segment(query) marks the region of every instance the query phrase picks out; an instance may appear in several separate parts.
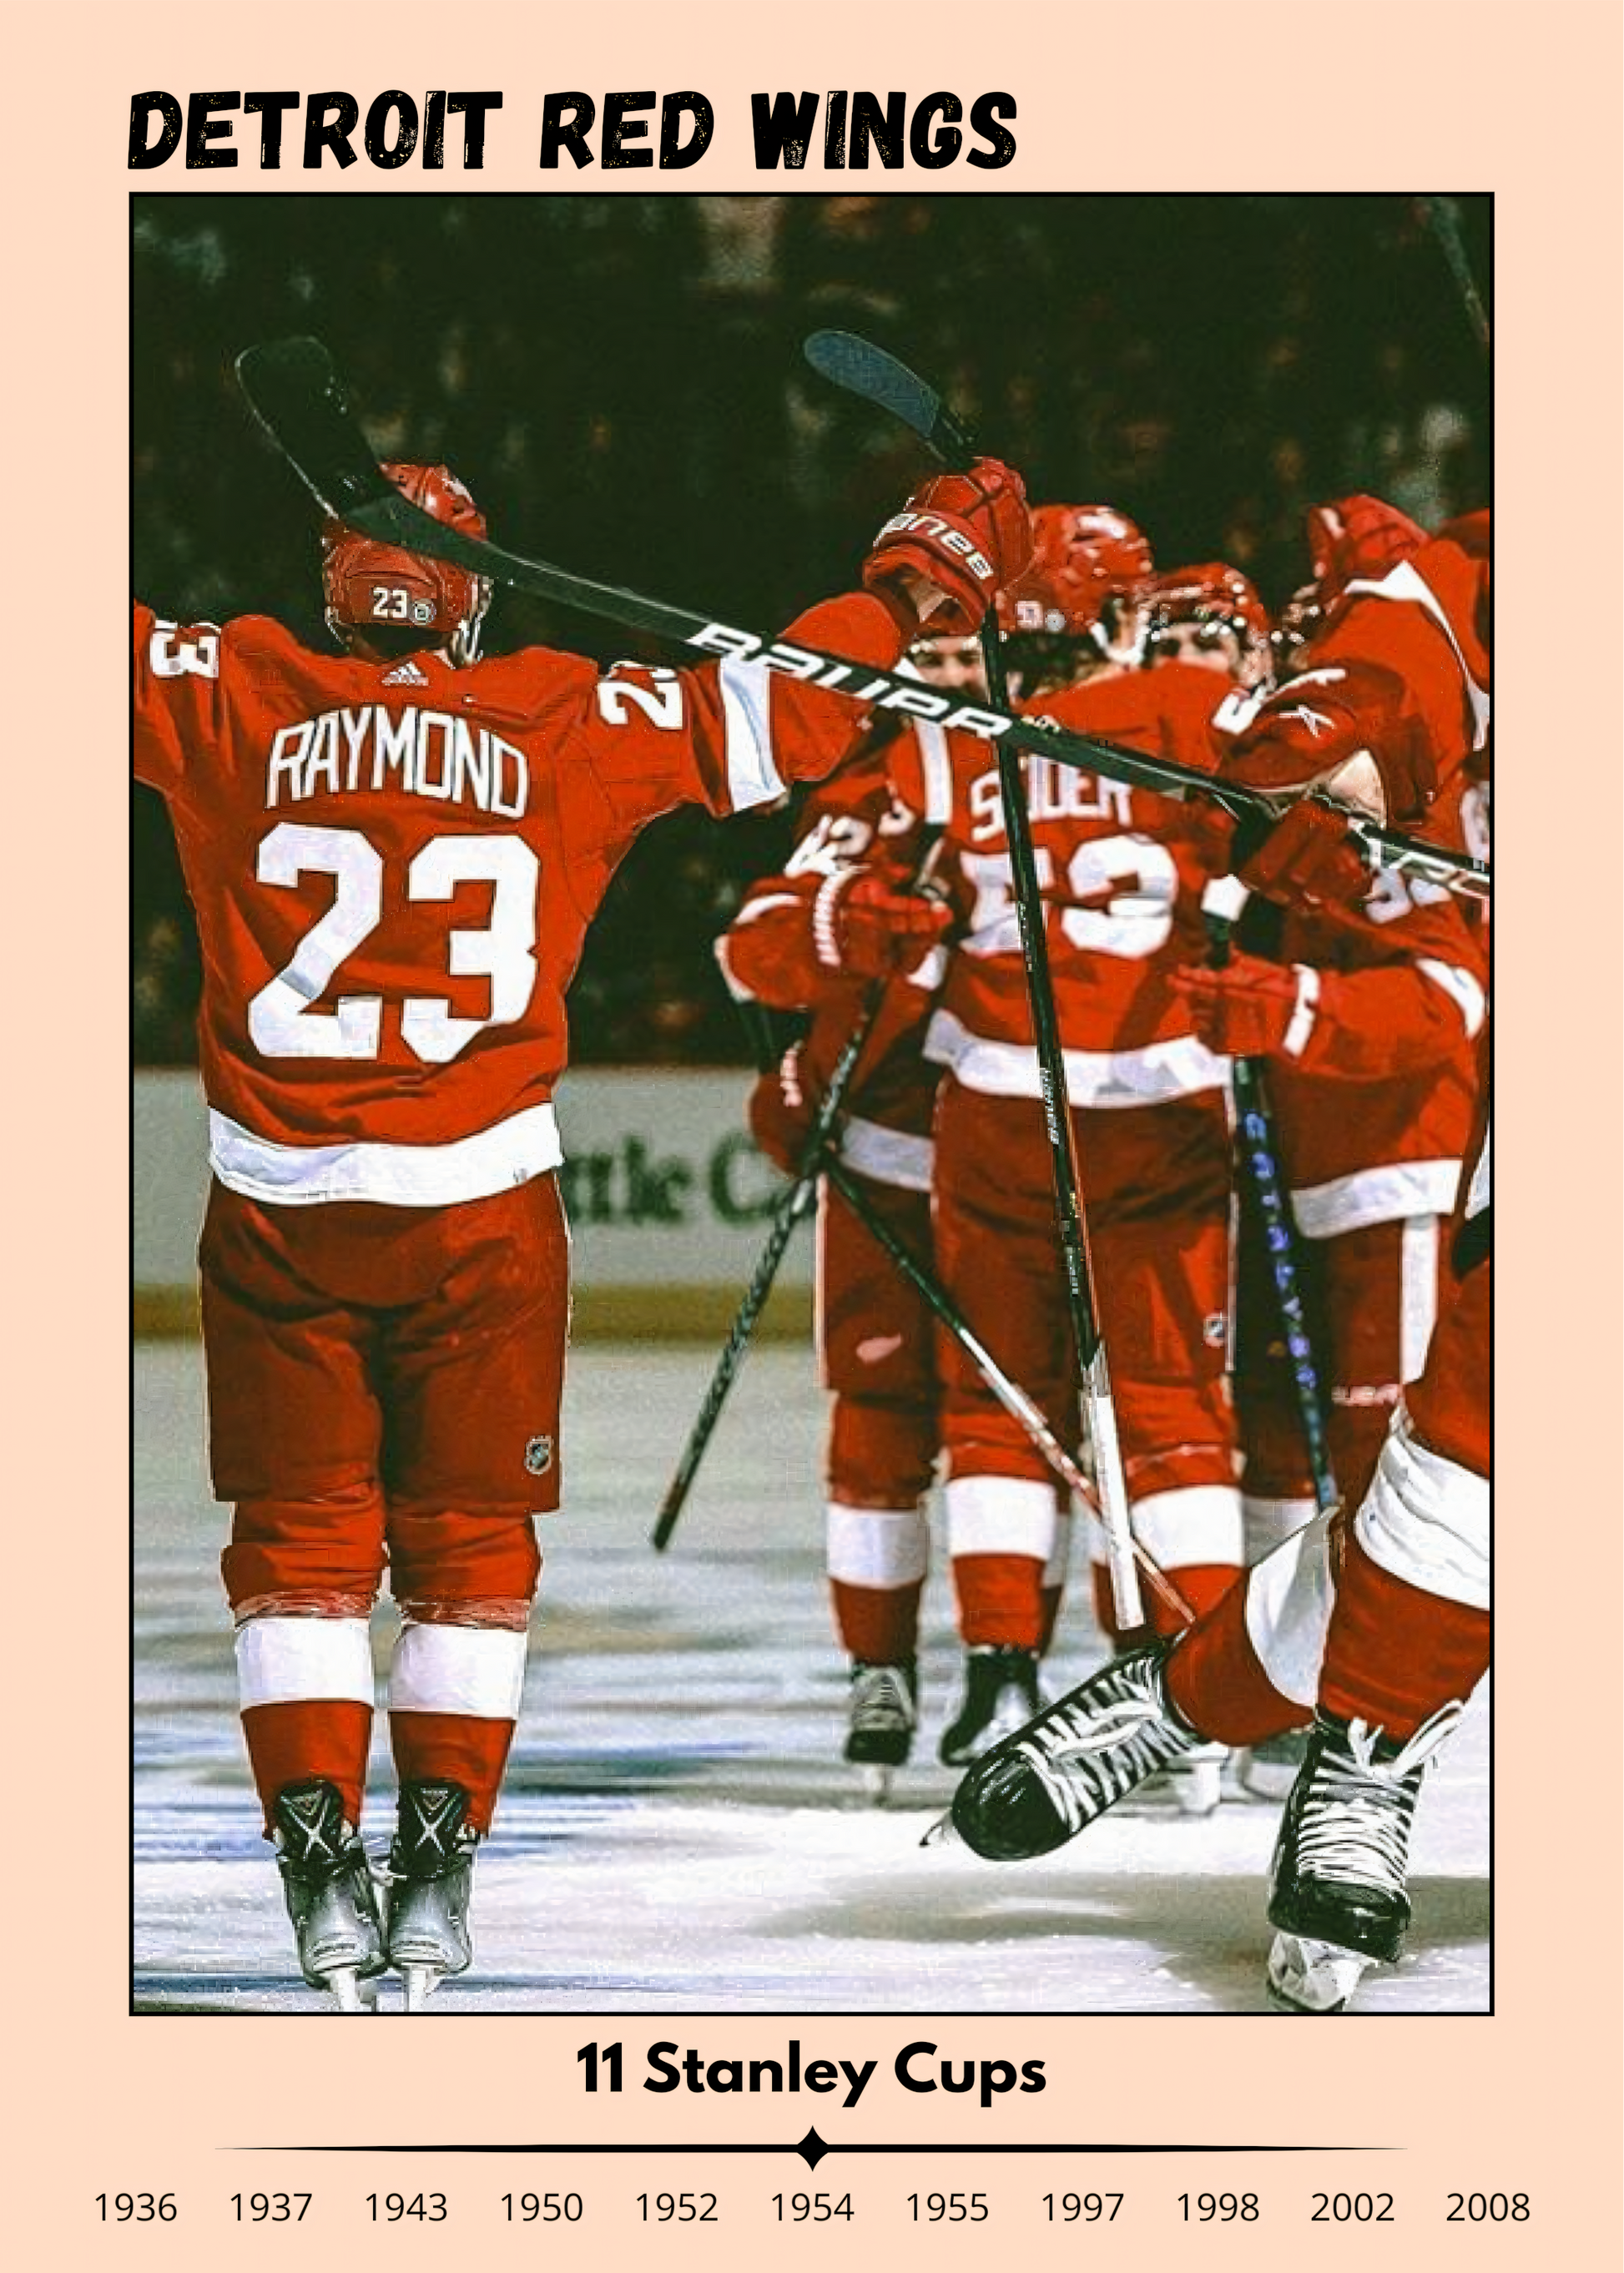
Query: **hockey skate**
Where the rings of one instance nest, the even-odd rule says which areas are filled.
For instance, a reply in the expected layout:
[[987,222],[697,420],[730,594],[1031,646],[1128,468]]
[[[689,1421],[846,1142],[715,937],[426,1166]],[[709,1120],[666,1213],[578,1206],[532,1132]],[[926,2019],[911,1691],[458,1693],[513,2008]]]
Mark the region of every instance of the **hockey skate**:
[[1306,1759],[1286,1805],[1274,1859],[1269,1921],[1278,1930],[1267,1962],[1267,1984],[1272,2001],[1281,2009],[1299,2014],[1335,2014],[1345,2010],[1371,1965],[1400,1958],[1410,1916],[1406,1881],[1410,1831],[1420,1785],[1462,1709],[1453,1703],[1436,1713],[1407,1743],[1395,1743],[1364,1723],[1320,1713],[1309,1737]]
[[1167,1695],[1163,1674],[1169,1645],[1156,1642],[1115,1657],[1094,1675],[979,1759],[958,1788],[949,1818],[955,1831],[976,1853],[996,1861],[1022,1859],[1053,1852],[1145,1781],[1207,1746],[1203,1738],[1181,1718]]
[[372,2011],[376,1992],[371,1984],[385,1966],[382,1931],[369,1864],[357,1834],[343,1817],[342,1795],[330,1781],[314,1778],[282,1788],[270,1810],[279,1870],[304,1980],[312,1986],[331,1992],[342,2011]]
[[852,1662],[848,1730],[844,1751],[845,1759],[861,1767],[866,1789],[876,1804],[883,1804],[889,1795],[893,1771],[909,1759],[916,1722],[916,1670],[914,1660],[893,1664]]
[[473,1957],[469,1917],[474,1851],[479,1836],[465,1824],[470,1796],[462,1786],[448,1782],[421,1781],[405,1783],[400,1792],[398,1828],[387,1860],[387,1963],[402,1976],[407,2012],[421,2011],[442,1978],[466,1971]]
[[1043,1709],[1037,1680],[1038,1652],[1008,1646],[977,1646],[968,1651],[966,1662],[966,1688],[959,1711],[941,1737],[938,1757],[947,1766],[964,1767],[980,1759]]

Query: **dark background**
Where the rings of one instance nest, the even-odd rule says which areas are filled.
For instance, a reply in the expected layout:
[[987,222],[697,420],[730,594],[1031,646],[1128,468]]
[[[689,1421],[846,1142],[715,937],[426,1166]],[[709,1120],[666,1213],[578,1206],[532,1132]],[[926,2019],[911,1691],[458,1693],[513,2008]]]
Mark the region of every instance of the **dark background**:
[[[380,455],[450,462],[512,549],[770,633],[810,600],[851,586],[868,537],[929,466],[914,438],[815,378],[799,355],[805,333],[827,324],[863,331],[927,376],[1025,476],[1033,499],[1109,502],[1141,523],[1162,566],[1218,559],[1245,570],[1274,608],[1309,574],[1302,528],[1307,505],[1363,489],[1387,498],[1428,527],[1490,499],[1489,377],[1453,279],[1412,199],[1393,196],[643,195],[151,195],[132,198],[132,570],[137,594],[179,619],[267,612],[324,645],[311,500],[249,419],[231,369],[250,341],[312,331],[331,347]],[[570,998],[576,1062],[734,1062],[747,1054],[710,955],[746,881],[778,863],[789,823],[781,816],[720,825],[700,813],[673,815],[644,836],[611,889]],[[162,803],[138,788],[132,819],[132,1024],[138,1061],[186,1062],[197,984],[195,943]],[[599,656],[671,657],[613,626],[499,590],[485,629],[487,652],[538,641]],[[1492,285],[1491,199],[1458,200],[1469,256],[1485,299]]]

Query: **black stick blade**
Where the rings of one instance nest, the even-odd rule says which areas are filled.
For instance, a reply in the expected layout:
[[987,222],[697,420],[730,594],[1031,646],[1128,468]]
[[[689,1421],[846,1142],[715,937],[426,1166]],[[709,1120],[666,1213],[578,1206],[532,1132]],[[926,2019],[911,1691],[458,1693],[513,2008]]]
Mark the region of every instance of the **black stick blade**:
[[926,441],[944,462],[966,465],[975,454],[973,435],[944,405],[940,394],[894,356],[860,335],[836,330],[819,330],[804,340],[802,352],[808,364],[837,386],[889,412]]
[[322,342],[311,337],[292,337],[249,347],[236,358],[236,375],[257,418],[327,511],[349,521],[363,507],[399,494],[382,473],[352,411],[334,360]]

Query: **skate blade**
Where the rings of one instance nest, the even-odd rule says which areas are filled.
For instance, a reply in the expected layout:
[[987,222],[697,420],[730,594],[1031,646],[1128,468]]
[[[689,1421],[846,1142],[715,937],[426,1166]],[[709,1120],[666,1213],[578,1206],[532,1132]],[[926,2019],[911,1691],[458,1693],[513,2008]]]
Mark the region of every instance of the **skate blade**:
[[1267,1986],[1271,1999],[1280,2010],[1297,2014],[1329,2014],[1346,2011],[1363,1977],[1374,1961],[1360,1954],[1325,1941],[1282,1932],[1276,1935],[1267,1961]]
[[408,2012],[421,2012],[426,2008],[428,1999],[445,1977],[444,1969],[432,1965],[407,1963],[401,1967],[404,1990],[404,2009]]
[[960,1836],[952,1820],[951,1813],[944,1815],[929,1827],[919,1842],[921,1848],[952,1845],[961,1843]]
[[370,1978],[363,1979],[354,1967],[340,1967],[328,1971],[324,1977],[326,1986],[340,2010],[346,2013],[371,2014],[376,2010],[377,1991],[375,1980]]

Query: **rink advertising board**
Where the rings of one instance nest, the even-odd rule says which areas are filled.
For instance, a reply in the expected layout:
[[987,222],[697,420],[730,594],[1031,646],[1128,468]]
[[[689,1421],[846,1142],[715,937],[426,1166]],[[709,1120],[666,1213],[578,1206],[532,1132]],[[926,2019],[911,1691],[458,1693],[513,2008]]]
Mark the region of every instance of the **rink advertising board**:
[[[19,678],[13,997],[24,1017],[26,1105],[12,1116],[14,1232],[30,1312],[11,1363],[26,1604],[13,1654],[37,1725],[60,1747],[12,1862],[26,1893],[14,2023],[28,2081],[11,2216],[23,2260],[219,2263],[250,2226],[273,2227],[313,2267],[407,2235],[432,2262],[526,2238],[561,2254],[635,2250],[662,2261],[753,2263],[786,2227],[802,2247],[887,2251],[921,2232],[971,2252],[1082,2244],[1210,2254],[1254,2266],[1612,2263],[1618,2245],[1616,2000],[1568,1977],[1599,1890],[1604,1950],[1616,1939],[1616,1841],[1597,1855],[1615,1654],[1573,1617],[1617,1596],[1615,1306],[1571,1258],[1616,1254],[1617,1075],[1595,1073],[1583,994],[1613,967],[1611,875],[1588,895],[1569,878],[1575,839],[1617,842],[1618,769],[1553,652],[1549,527],[1563,523],[1563,591],[1606,591],[1600,516],[1574,508],[1617,487],[1617,25],[1610,11],[1566,10],[1537,50],[1518,26],[1447,4],[1345,26],[1269,8],[1243,26],[1110,35],[1075,10],[993,25],[966,11],[901,31],[868,11],[827,10],[802,36],[633,9],[598,26],[545,27],[504,6],[456,28],[409,10],[388,25],[283,10],[274,29],[185,8],[93,39],[41,33],[72,108],[35,95],[21,125],[17,302],[26,343],[7,378],[19,483],[29,498],[26,588],[49,630],[45,663]],[[516,244],[525,200],[847,195],[859,92],[903,89],[901,161],[894,169],[870,140],[861,196],[1387,196],[1445,180],[1496,200],[1496,437],[1500,499],[1520,539],[1503,567],[1515,711],[1532,726],[1560,797],[1530,794],[1514,768],[1496,972],[1512,1079],[1502,1083],[1502,1158],[1515,1197],[1503,1251],[1492,1909],[1485,1874],[1447,1889],[1458,1939],[1482,1947],[1492,1929],[1492,1980],[1465,2008],[1391,2009],[1285,2038],[1254,1998],[1179,1977],[1204,1865],[1147,1864],[1108,1889],[1151,1953],[1139,2000],[1092,1999],[1101,1887],[1082,1849],[1039,1897],[990,1872],[983,1885],[929,1878],[931,1855],[899,1840],[883,1892],[853,1916],[848,1819],[831,1806],[825,1870],[803,1820],[802,1999],[740,1968],[748,1889],[718,1827],[713,1999],[673,2008],[645,1967],[656,1930],[681,1932],[681,1872],[662,1917],[657,1843],[590,1918],[598,1963],[550,1975],[548,1907],[579,1886],[563,1836],[530,1854],[535,1906],[504,1880],[492,1917],[534,1923],[541,1955],[514,2010],[457,2009],[453,1989],[426,2017],[455,2030],[404,2058],[374,2031],[312,2040],[297,2025],[320,2014],[285,1973],[279,2000],[185,1995],[188,1937],[250,1938],[277,1895],[269,1859],[209,1849],[209,1780],[246,1802],[233,1729],[211,1727],[213,1769],[193,1784],[174,1774],[192,1738],[193,1647],[154,1711],[144,1689],[131,1782],[122,1672],[132,1609],[117,1576],[80,1550],[108,1535],[105,1460],[94,1463],[92,1415],[118,1411],[128,1355],[112,1344],[107,1264],[125,1221],[102,1094],[124,1054],[116,930],[122,824],[81,785],[124,700],[108,645],[120,600],[101,535],[111,438],[125,431],[131,229],[145,200],[255,199],[294,271],[315,270],[357,195],[390,201],[411,262],[427,202],[455,193]],[[666,1267],[658,1241],[726,1236],[749,1252],[762,1190],[720,1125],[673,1134],[635,1106],[571,1172],[585,1310],[600,1256],[605,1283],[638,1288]],[[641,1631],[727,1594],[752,1542],[700,1540],[688,1561],[638,1561],[628,1533],[622,1603]],[[890,1965],[837,2009],[804,1987],[822,1935],[883,1950],[905,1919],[918,1978],[897,1999]],[[662,450],[684,449],[682,378],[659,338],[621,324]],[[753,97],[816,91],[800,169],[761,167]],[[133,2010],[117,1887],[133,1831],[133,1953],[174,1952],[168,2010]],[[137,1632],[163,1618],[163,1514],[137,1500]],[[537,356],[578,319],[517,255],[509,303],[538,312]],[[186,1915],[154,1917],[153,1853],[193,1839]],[[752,554],[774,544],[772,502],[728,497],[733,543]],[[1036,2011],[1022,1999],[1029,1969],[1075,1962],[1074,2002]],[[168,1234],[145,1215],[147,1102],[138,1100],[134,1259]],[[616,529],[590,566],[643,583],[635,530]],[[1553,1065],[1581,1085],[1551,1188]],[[571,1841],[625,1795],[563,1784]],[[1226,1980],[1261,1956],[1263,1876]],[[963,139],[943,164],[938,79],[960,103]],[[969,1968],[1008,1991],[935,2000]],[[310,107],[342,140],[344,89],[356,111],[348,165]],[[387,344],[402,365],[428,356],[421,330]],[[142,293],[130,320],[162,328],[162,295]],[[412,90],[418,162],[387,163],[402,148]],[[668,1699],[670,1757],[681,1752],[683,1695]],[[737,1803],[795,1812],[796,1787]],[[265,163],[266,122],[282,117],[280,168]],[[1594,611],[1605,662],[1617,642],[1613,611]],[[623,1422],[638,1421],[634,1337]]]
[[[572,1235],[575,1335],[634,1334],[720,1339],[766,1238],[786,1180],[756,1151],[743,1121],[748,1072],[729,1069],[643,1070],[589,1068],[569,1074],[560,1094],[560,1116],[567,1157],[560,1174]],[[136,1076],[134,1275],[138,1332],[195,1330],[196,1242],[207,1180],[207,1130],[196,1075],[189,1069],[146,1069]],[[780,1294],[762,1322],[770,1334],[808,1330],[813,1241],[805,1230],[794,1238],[778,1273]]]

